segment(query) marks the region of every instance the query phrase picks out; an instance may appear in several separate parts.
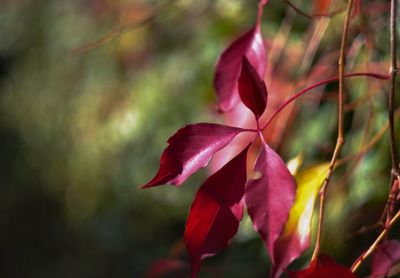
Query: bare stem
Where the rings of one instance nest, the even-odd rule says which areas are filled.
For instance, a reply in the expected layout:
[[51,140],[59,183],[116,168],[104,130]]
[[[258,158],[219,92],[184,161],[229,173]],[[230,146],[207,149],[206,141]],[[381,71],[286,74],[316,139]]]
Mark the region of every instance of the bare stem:
[[312,260],[316,258],[320,252],[320,248],[321,238],[324,216],[326,193],[335,165],[340,153],[340,151],[344,143],[344,77],[344,73],[346,61],[346,55],[347,37],[348,33],[351,14],[352,4],[353,6],[353,0],[349,0],[348,2],[344,25],[343,28],[341,41],[340,54],[338,63],[339,71],[339,82],[338,105],[338,133],[336,145],[332,156],[328,173],[322,186],[319,194],[320,196],[320,202],[318,220],[318,227],[317,232],[316,243],[312,257]]
[[[353,159],[357,158],[366,154],[375,144],[379,142],[379,141],[386,133],[389,127],[389,126],[388,122],[386,124],[382,126],[369,142],[361,148],[359,152],[351,154],[337,161],[337,165],[341,165]],[[400,117],[400,109],[397,109],[394,116],[396,119]]]
[[396,181],[399,177],[399,172],[398,157],[397,152],[395,131],[394,124],[394,111],[396,83],[397,67],[397,28],[396,24],[397,14],[397,0],[391,0],[390,17],[390,54],[391,58],[390,73],[390,88],[388,98],[388,109],[389,129],[390,151],[392,164],[391,168],[390,189],[387,204],[386,227],[390,222],[393,214],[396,201],[398,193],[398,185]]
[[391,187],[387,201],[387,208],[386,221],[385,225],[388,226],[390,222],[393,215],[396,203],[396,201],[398,193],[399,190],[396,176],[392,173],[390,183]]
[[384,229],[380,234],[375,241],[368,249],[368,250],[363,253],[355,262],[351,268],[351,271],[354,273],[359,267],[363,261],[375,251],[379,244],[386,236],[388,232],[393,225],[400,217],[400,211],[398,211],[391,221],[390,220],[389,226]]
[[101,47],[117,38],[121,35],[127,32],[141,27],[147,24],[152,21],[168,6],[172,4],[175,0],[169,0],[163,4],[155,8],[150,14],[139,20],[130,21],[126,23],[117,26],[113,28],[108,32],[96,39],[83,45],[75,47],[71,51],[72,55],[80,55],[97,48]]
[[390,145],[390,149],[392,164],[392,173],[398,178],[399,174],[398,156],[397,151],[395,134],[394,125],[394,111],[396,83],[397,67],[397,49],[396,51],[397,43],[397,28],[396,24],[397,16],[397,0],[391,0],[390,23],[390,53],[391,57],[390,76],[390,88],[388,100],[388,111],[389,125]]
[[[264,130],[274,119],[283,109],[295,100],[306,93],[317,87],[328,84],[328,83],[335,82],[339,80],[339,76],[336,76],[322,81],[320,81],[307,87],[299,92],[293,95],[283,102],[273,113],[261,129]],[[361,76],[374,78],[377,79],[383,80],[387,80],[390,78],[389,75],[379,74],[380,73],[366,72],[359,72],[357,73],[352,73],[346,74],[345,73],[344,78]]]
[[335,15],[344,11],[345,10],[340,9],[332,12],[330,13],[321,13],[311,14],[311,15],[303,11],[295,5],[288,0],[284,0],[285,3],[299,14],[311,20],[314,18],[321,17],[331,17]]

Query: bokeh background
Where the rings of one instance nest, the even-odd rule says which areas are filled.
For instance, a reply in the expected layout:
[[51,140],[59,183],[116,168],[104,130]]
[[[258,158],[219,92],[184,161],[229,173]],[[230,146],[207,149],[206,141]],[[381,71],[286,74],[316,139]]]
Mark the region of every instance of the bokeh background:
[[[129,0],[1,0],[0,6],[0,277],[144,277],[154,263],[161,259],[188,260],[181,239],[188,210],[196,189],[205,178],[208,170],[202,170],[180,188],[167,186],[143,190],[137,189],[153,176],[157,169],[159,157],[169,136],[185,124],[197,122],[227,122],[233,124],[239,115],[220,115],[215,108],[215,97],[212,82],[215,61],[224,48],[236,37],[254,23],[257,6],[256,0],[177,0],[173,1]],[[298,90],[319,80],[335,75],[343,16],[341,12],[333,17],[310,20],[296,13],[281,1],[271,0],[265,10],[262,27],[268,48],[268,67],[266,81],[269,87],[271,109]],[[347,266],[368,246],[376,235],[374,230],[356,236],[351,233],[362,227],[376,223],[383,208],[388,189],[390,161],[387,137],[385,133],[372,148],[339,167],[330,190],[323,250]],[[335,143],[336,131],[336,84],[331,84],[302,98],[295,106],[290,106],[267,132],[270,142],[287,161],[302,153],[305,158],[301,168],[328,161]],[[388,71],[388,1],[363,1],[361,13],[355,15],[350,32],[348,71],[373,71],[383,74]],[[346,144],[342,156],[360,152],[386,123],[386,82],[356,78],[347,82]],[[238,234],[229,248],[214,258],[206,260],[201,277],[265,277],[270,266],[262,242],[252,230],[249,220],[245,217]],[[303,10],[311,14],[326,9],[311,1],[292,1]],[[329,11],[341,10],[347,1],[332,1]],[[305,267],[309,252],[293,266]],[[184,263],[182,269],[168,277],[188,274]],[[368,271],[366,265],[360,273]]]

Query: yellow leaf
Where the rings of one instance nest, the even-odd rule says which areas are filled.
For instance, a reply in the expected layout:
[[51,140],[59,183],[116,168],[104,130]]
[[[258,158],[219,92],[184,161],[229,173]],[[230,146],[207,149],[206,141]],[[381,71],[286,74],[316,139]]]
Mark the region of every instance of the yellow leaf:
[[298,171],[298,170],[301,166],[304,159],[304,155],[303,152],[300,152],[297,156],[291,159],[287,162],[287,166],[289,170],[292,175],[296,175]]
[[296,231],[301,238],[308,237],[310,233],[312,215],[315,201],[318,195],[318,193],[329,169],[329,163],[323,163],[325,164],[320,164],[305,170],[298,173],[295,177],[297,184],[296,198],[290,212],[288,221],[284,228],[283,237]]
[[274,244],[274,256],[276,259],[274,263],[275,272],[278,273],[287,267],[290,263],[301,255],[310,245],[310,240],[311,222],[316,198],[323,182],[329,169],[329,163],[325,163],[323,164],[319,164],[306,170],[302,171],[295,175],[297,186],[296,198],[290,211],[289,218],[285,226],[282,234]]

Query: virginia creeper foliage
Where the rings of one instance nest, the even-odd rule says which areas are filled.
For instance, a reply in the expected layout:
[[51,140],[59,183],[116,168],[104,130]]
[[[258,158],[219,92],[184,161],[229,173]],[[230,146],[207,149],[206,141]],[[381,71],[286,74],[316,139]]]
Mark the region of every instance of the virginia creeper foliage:
[[160,168],[156,175],[153,179],[143,186],[145,188],[167,183],[178,186],[182,184],[188,177],[201,168],[206,166],[212,155],[230,142],[236,135],[246,130],[237,128],[214,124],[209,124],[205,123],[201,124],[188,125],[180,130],[168,140],[169,145],[162,154],[160,161]]
[[[243,133],[253,133],[252,142],[238,151],[235,156],[212,175],[200,186],[194,198],[186,223],[184,239],[191,263],[191,277],[198,277],[203,259],[216,254],[226,247],[237,232],[245,207],[252,222],[254,230],[259,234],[271,259],[272,268],[271,277],[280,277],[284,272],[295,278],[309,277],[356,277],[354,272],[365,257],[375,251],[372,261],[372,276],[378,277],[387,275],[391,267],[400,262],[400,243],[396,241],[387,241],[379,245],[393,223],[400,217],[398,213],[393,217],[395,208],[388,203],[387,214],[387,225],[375,244],[358,259],[351,270],[338,264],[328,256],[319,253],[319,248],[322,225],[326,189],[336,165],[343,141],[343,78],[362,76],[388,80],[396,77],[370,72],[344,74],[344,64],[342,56],[339,65],[339,76],[315,83],[289,98],[278,108],[269,108],[268,103],[270,93],[264,81],[266,69],[267,54],[261,30],[262,13],[268,2],[264,0],[258,4],[258,13],[254,26],[235,40],[223,51],[216,64],[214,83],[219,110],[223,112],[232,111],[240,104],[252,114],[256,128],[242,128],[217,124],[202,123],[189,125],[181,129],[168,140],[168,145],[161,156],[159,169],[154,177],[142,187],[147,188],[165,184],[179,186],[191,175],[201,168],[206,166],[215,153],[229,145],[236,136]],[[293,176],[279,154],[271,148],[265,135],[269,131],[272,120],[289,104],[312,89],[339,80],[339,99],[338,142],[330,163],[325,162],[298,173]],[[288,266],[308,249],[310,245],[314,205],[320,195],[320,207],[316,247],[309,267],[303,270],[291,272],[287,270]],[[345,55],[349,23],[361,10],[361,1],[350,1],[347,7],[340,54]],[[316,16],[326,16],[332,1],[314,1],[314,12]],[[392,173],[392,194],[398,194],[398,165],[394,165]],[[255,149],[259,152],[251,171],[248,167],[250,149]],[[294,9],[298,8],[286,0]],[[266,113],[271,116],[266,120]]]
[[184,238],[188,251],[192,261],[192,276],[196,277],[199,270],[201,261],[208,256],[212,256],[225,247],[226,247],[229,241],[236,233],[241,219],[243,215],[243,197],[246,180],[246,157],[248,149],[248,147],[223,167],[207,179],[197,192],[194,200],[187,220]]
[[254,170],[261,174],[260,178],[254,180],[250,179],[246,186],[246,191],[245,196],[248,213],[253,223],[254,229],[259,233],[265,244],[271,257],[273,263],[277,263],[280,254],[276,254],[275,249],[275,243],[281,233],[288,218],[289,212],[294,200],[296,188],[295,180],[290,173],[282,159],[264,142],[262,142],[262,148],[255,165]]
[[267,1],[261,1],[259,7],[258,16],[254,27],[242,35],[231,44],[221,55],[217,63],[214,80],[215,89],[218,97],[218,105],[222,111],[229,111],[239,102],[238,81],[241,71],[243,58],[246,58],[258,74],[258,75],[262,80],[265,73],[266,61],[266,53],[264,41],[261,34],[260,25],[262,10]]

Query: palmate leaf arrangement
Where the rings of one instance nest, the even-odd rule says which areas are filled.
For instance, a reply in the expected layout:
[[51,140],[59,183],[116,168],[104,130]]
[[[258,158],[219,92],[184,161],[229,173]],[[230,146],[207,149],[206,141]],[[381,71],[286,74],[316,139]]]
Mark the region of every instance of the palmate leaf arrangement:
[[[376,241],[358,258],[350,269],[340,265],[327,255],[320,254],[319,248],[324,208],[325,193],[343,142],[343,80],[350,77],[363,76],[391,81],[391,91],[389,95],[389,118],[391,125],[390,132],[393,133],[393,107],[395,75],[397,70],[395,49],[396,45],[396,1],[391,1],[391,28],[392,66],[389,76],[375,73],[356,73],[344,74],[344,65],[347,33],[353,5],[360,5],[360,1],[349,0],[343,30],[341,51],[339,63],[339,76],[313,84],[285,101],[272,115],[267,121],[261,123],[260,118],[268,108],[268,91],[263,80],[266,66],[266,51],[260,27],[263,10],[268,5],[268,0],[261,0],[258,5],[258,15],[254,26],[234,41],[222,54],[217,62],[214,83],[221,112],[231,111],[240,101],[253,113],[257,129],[247,129],[218,124],[202,123],[185,126],[169,138],[167,147],[161,155],[159,170],[154,177],[141,188],[148,188],[164,184],[179,186],[190,176],[201,168],[206,166],[214,154],[232,142],[234,138],[243,133],[254,133],[254,141],[240,151],[236,156],[208,178],[198,190],[194,198],[186,224],[184,239],[191,262],[191,277],[197,277],[204,258],[214,255],[226,247],[236,233],[246,207],[254,228],[259,234],[271,258],[272,268],[271,277],[280,277],[284,272],[291,277],[356,277],[354,273],[365,259],[372,254],[372,277],[384,277],[391,267],[400,261],[400,242],[386,239],[387,232],[400,216],[389,203],[386,224]],[[317,86],[339,81],[339,98],[338,141],[331,162],[318,165],[293,178],[282,158],[267,143],[263,136],[263,132],[276,115],[290,103]],[[316,246],[308,268],[297,271],[288,271],[287,267],[310,246],[311,223],[315,201],[320,195],[320,210]],[[398,193],[398,164],[393,136],[391,141],[392,151],[392,175],[390,199],[396,198]],[[259,176],[255,177],[247,177],[247,157],[250,145],[262,142],[253,170]]]

